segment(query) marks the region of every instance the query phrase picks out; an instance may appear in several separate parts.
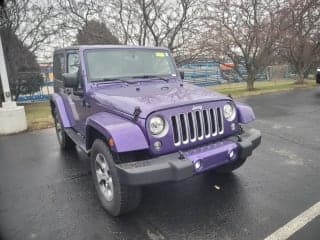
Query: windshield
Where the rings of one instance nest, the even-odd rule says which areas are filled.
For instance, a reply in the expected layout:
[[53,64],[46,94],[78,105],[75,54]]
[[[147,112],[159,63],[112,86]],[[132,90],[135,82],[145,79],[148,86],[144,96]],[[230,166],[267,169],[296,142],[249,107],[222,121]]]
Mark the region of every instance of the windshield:
[[112,79],[147,77],[165,77],[176,76],[176,71],[171,58],[168,52],[163,50],[137,49],[96,49],[92,50],[87,50],[85,53],[88,81],[114,80]]

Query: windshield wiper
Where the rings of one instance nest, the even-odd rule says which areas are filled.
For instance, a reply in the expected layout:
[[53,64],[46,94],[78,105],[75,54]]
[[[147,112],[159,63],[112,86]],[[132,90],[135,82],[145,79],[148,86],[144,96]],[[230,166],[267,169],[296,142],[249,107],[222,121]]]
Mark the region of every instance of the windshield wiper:
[[[103,78],[105,79],[101,79],[97,80],[91,82],[96,83],[101,83],[105,84],[120,83],[134,84],[141,81],[130,81],[129,79],[119,78]],[[166,77],[154,75],[143,75],[141,76],[133,76],[130,78],[135,79],[146,79],[161,80],[166,82],[167,83],[169,82],[170,78],[171,77]]]
[[138,78],[145,79],[149,78],[154,79],[162,80],[168,83],[169,82],[169,78],[167,76],[167,78],[162,76],[152,75],[144,75],[140,76],[133,76],[132,78],[136,79]]
[[124,79],[120,78],[104,78],[106,79],[96,80],[91,82],[98,83],[107,83],[105,84],[112,83],[122,83],[133,84],[134,82]]

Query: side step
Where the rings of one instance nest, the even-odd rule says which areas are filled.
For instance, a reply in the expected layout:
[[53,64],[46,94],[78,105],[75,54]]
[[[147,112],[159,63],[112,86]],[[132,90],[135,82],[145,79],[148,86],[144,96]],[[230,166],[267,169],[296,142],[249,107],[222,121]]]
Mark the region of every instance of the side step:
[[84,137],[73,129],[74,128],[64,128],[64,130],[69,137],[75,142],[75,144],[79,146],[81,150],[85,152],[87,155],[89,152],[86,148],[86,146],[85,137]]

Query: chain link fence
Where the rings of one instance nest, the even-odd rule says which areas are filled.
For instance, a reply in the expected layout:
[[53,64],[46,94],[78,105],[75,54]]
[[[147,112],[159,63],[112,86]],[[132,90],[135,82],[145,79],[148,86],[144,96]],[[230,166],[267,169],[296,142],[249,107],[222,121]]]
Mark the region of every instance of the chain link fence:
[[51,81],[45,73],[38,71],[40,72],[19,72],[15,80],[10,81],[10,86],[12,94],[16,101],[21,103],[28,102],[41,101],[45,101],[49,99],[49,94],[53,94],[53,81]]
[[[185,80],[186,82],[201,86],[207,86],[228,83],[241,82],[245,82],[247,75],[245,67],[242,65],[237,66],[237,69],[235,69],[234,65],[229,63],[220,63],[216,61],[212,60],[197,60],[180,66],[180,70],[183,70],[185,74]],[[282,65],[277,65],[269,66],[263,71],[259,72],[256,76],[256,81],[266,81],[270,80],[287,79],[292,79],[296,77],[293,68],[289,65],[284,64]]]
[[[244,82],[246,77],[246,72],[244,67],[240,65],[238,71],[235,71],[232,64],[222,64],[213,60],[200,60],[182,65],[179,69],[184,71],[185,80],[186,82],[200,86],[208,86],[226,83],[240,82]],[[15,84],[15,88],[19,90],[19,95],[16,100],[19,102],[27,102],[44,101],[48,100],[50,94],[54,93],[53,86],[53,79],[52,72],[47,69],[45,71],[37,72],[19,72],[19,80]],[[284,64],[282,65],[267,66],[266,70],[256,75],[256,80],[266,80],[291,79],[297,77],[291,66]],[[34,78],[41,75],[42,79],[35,80]]]

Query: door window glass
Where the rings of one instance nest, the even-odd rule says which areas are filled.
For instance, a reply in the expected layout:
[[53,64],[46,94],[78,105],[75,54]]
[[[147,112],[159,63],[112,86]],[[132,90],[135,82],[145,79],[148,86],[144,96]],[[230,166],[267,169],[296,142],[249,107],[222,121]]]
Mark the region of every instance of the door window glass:
[[79,68],[79,55],[76,53],[70,53],[72,54],[68,54],[68,73],[73,73],[78,72]]
[[54,57],[54,61],[53,70],[54,78],[56,79],[60,79],[61,81],[62,77],[62,73],[66,72],[65,71],[65,66],[64,55],[62,54],[56,54]]

